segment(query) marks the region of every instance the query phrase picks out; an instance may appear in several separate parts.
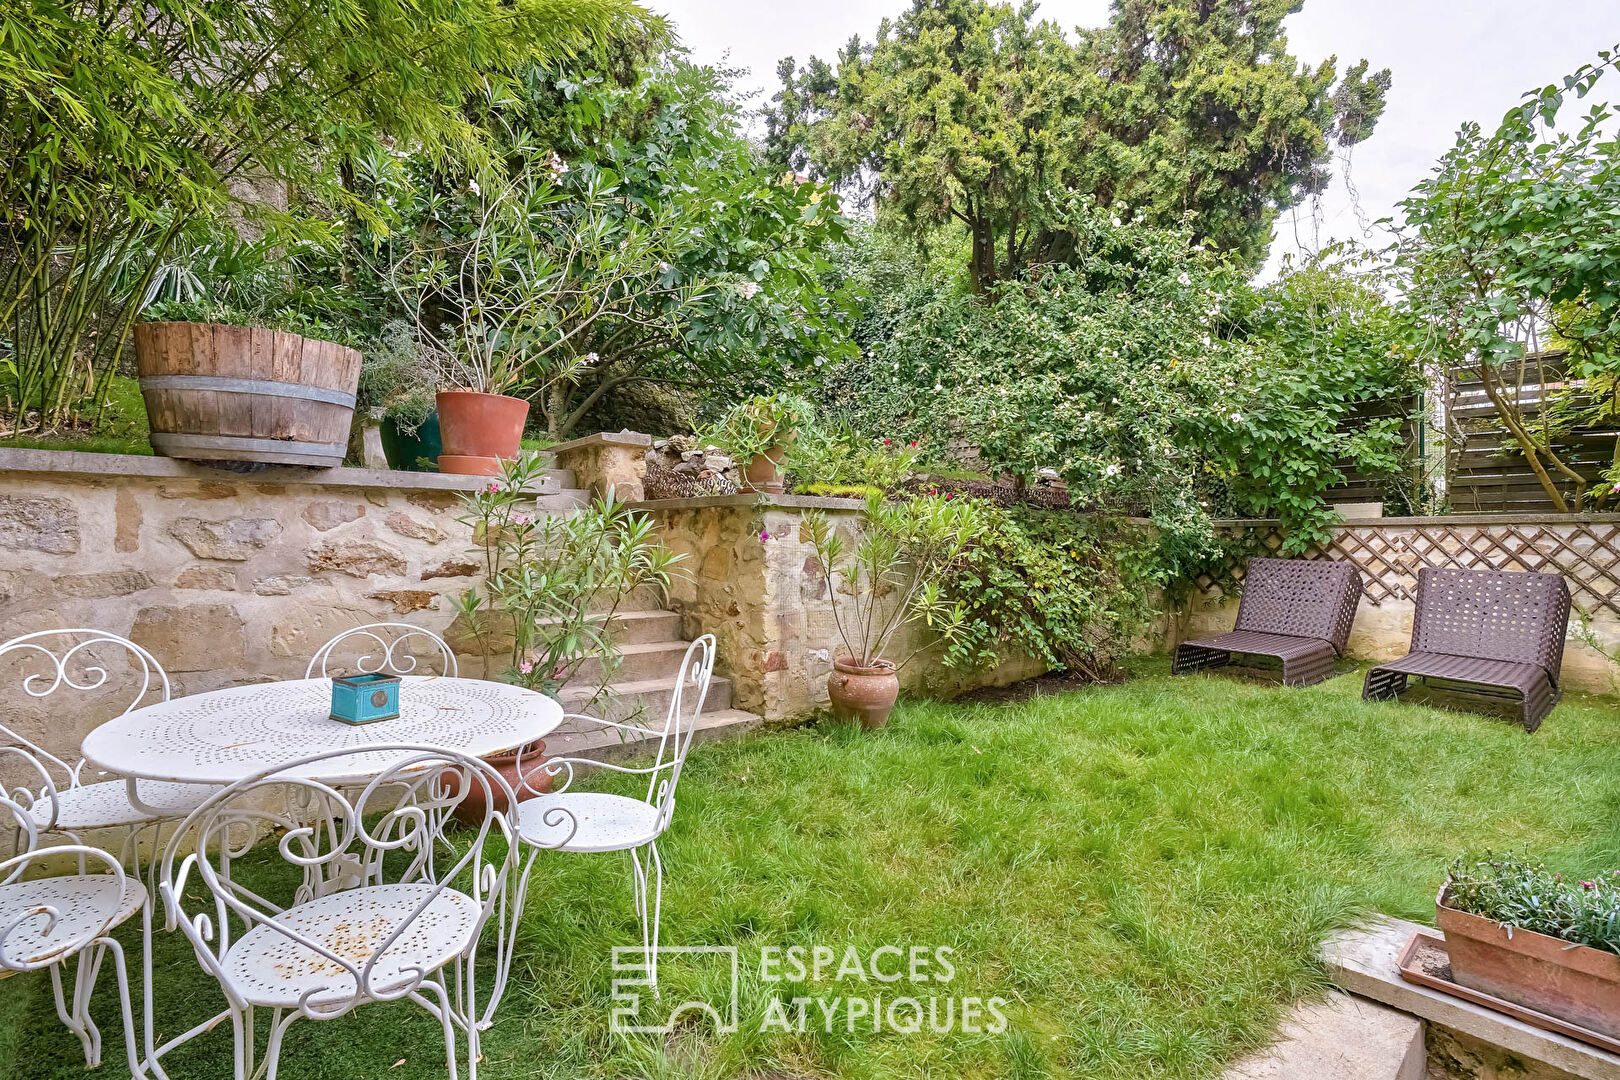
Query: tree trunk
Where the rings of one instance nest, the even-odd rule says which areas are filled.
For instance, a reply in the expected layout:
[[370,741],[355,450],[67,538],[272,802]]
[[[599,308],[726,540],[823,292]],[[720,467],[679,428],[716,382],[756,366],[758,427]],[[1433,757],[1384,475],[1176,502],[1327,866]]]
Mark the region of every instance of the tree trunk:
[[996,258],[994,233],[988,221],[983,218],[974,218],[971,228],[972,246],[970,268],[973,287],[976,294],[985,295],[996,281]]

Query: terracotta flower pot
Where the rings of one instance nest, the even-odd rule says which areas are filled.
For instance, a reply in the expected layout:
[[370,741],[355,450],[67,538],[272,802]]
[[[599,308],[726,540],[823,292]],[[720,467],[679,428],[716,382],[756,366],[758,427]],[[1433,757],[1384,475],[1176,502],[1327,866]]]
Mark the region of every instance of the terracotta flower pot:
[[436,396],[442,447],[439,463],[441,472],[481,475],[499,474],[501,460],[515,459],[521,448],[521,437],[530,406],[528,402],[514,397],[457,390],[440,392]]
[[756,455],[744,470],[744,478],[750,489],[769,494],[782,494],[784,490],[783,476],[780,465],[785,455],[786,444],[777,444],[762,454]]
[[1437,924],[1444,933],[1454,981],[1462,985],[1615,1038],[1620,1038],[1620,955],[1522,929],[1508,931],[1491,919],[1466,913],[1446,905],[1449,880],[1436,898]]
[[[518,771],[518,750],[487,756],[483,760],[495,768],[514,790],[520,803],[535,798],[549,790],[555,778],[539,770],[544,761],[545,742],[537,740],[522,749],[522,770],[532,778],[527,787],[522,787],[523,780]],[[486,814],[483,786],[475,785],[466,797],[454,808],[453,816],[464,824],[476,825]],[[496,791],[496,810],[503,813],[509,811],[504,795]]]
[[835,671],[829,676],[828,689],[834,714],[842,720],[859,720],[864,728],[870,730],[885,726],[898,697],[899,687],[895,664],[881,659],[866,667],[846,656],[834,660]]

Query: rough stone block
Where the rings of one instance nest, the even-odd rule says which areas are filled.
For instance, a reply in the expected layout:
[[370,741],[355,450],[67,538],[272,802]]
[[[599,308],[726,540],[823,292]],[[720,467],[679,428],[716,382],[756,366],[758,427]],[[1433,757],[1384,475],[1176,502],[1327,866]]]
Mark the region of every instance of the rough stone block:
[[300,517],[307,523],[319,531],[327,531],[365,516],[366,510],[364,505],[343,500],[329,499],[313,501],[307,504],[300,513]]
[[400,511],[393,511],[386,516],[385,523],[391,530],[405,537],[423,541],[430,544],[437,544],[445,538],[444,532],[432,524],[419,521]]
[[454,577],[469,577],[478,575],[481,571],[481,567],[476,562],[466,561],[450,560],[433,567],[424,569],[420,576],[423,581],[439,578]]
[[158,606],[144,608],[138,612],[129,636],[132,641],[148,649],[168,671],[194,672],[228,668],[241,665],[244,648],[244,623],[235,608],[227,604],[202,604],[184,607]]
[[354,537],[337,540],[327,540],[308,551],[307,560],[310,571],[336,571],[358,578],[365,578],[377,574],[395,576],[406,574],[407,562],[399,552],[372,538]]
[[185,569],[175,579],[174,588],[188,590],[236,591],[237,586],[235,571],[224,567],[205,567],[199,566]]
[[169,528],[170,535],[183,544],[197,557],[230,561],[245,561],[264,548],[282,533],[282,525],[272,518],[236,518],[221,520],[209,520],[192,517],[182,517],[175,520]]
[[368,598],[382,600],[391,603],[396,614],[404,614],[425,609],[436,608],[439,594],[430,591],[405,589],[401,590],[379,590],[368,593]]
[[61,596],[76,599],[99,599],[126,595],[153,587],[154,582],[146,572],[134,568],[86,574],[64,575],[55,579],[55,589]]
[[60,555],[77,553],[80,547],[79,514],[73,502],[65,498],[23,495],[0,495],[0,547],[15,550],[31,550]]

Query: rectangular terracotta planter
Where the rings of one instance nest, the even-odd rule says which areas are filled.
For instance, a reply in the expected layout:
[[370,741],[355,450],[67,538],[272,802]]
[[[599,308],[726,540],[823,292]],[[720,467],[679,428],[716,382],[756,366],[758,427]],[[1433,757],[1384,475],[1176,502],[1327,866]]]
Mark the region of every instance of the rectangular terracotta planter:
[[1446,904],[1449,880],[1436,897],[1437,924],[1445,935],[1445,945],[1451,961],[1453,979],[1456,983],[1620,1039],[1620,955],[1522,929],[1509,931],[1492,920],[1456,910]]

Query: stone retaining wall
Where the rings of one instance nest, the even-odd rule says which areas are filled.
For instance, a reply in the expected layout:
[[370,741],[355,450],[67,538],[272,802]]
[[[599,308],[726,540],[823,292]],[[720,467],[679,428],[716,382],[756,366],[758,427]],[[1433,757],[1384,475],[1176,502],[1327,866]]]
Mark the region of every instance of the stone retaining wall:
[[[280,469],[241,475],[160,459],[0,449],[0,641],[44,628],[83,627],[115,632],[148,648],[169,673],[177,696],[249,681],[302,677],[312,652],[337,632],[366,623],[402,619],[443,634],[456,616],[450,597],[470,586],[477,572],[468,528],[456,521],[457,493],[487,480],[413,473]],[[0,671],[0,722],[19,722],[53,749],[73,748],[83,733],[44,730],[43,711],[19,692],[16,671]],[[86,726],[107,717],[84,709]]]
[[[668,546],[687,555],[690,574],[674,587],[670,607],[682,614],[687,636],[713,632],[733,682],[734,705],[772,719],[791,717],[825,706],[833,656],[842,650],[825,584],[815,570],[811,546],[801,533],[803,511],[816,508],[831,515],[836,526],[852,535],[859,529],[861,503],[857,500],[788,496],[735,495],[645,502],[639,506],[656,514]],[[1044,672],[1044,666],[1029,660],[1011,660],[988,672],[960,673],[943,667],[934,651],[925,648],[900,672],[903,687],[945,696],[976,686],[1003,685]],[[902,658],[923,642],[906,630],[898,635],[891,655]]]

